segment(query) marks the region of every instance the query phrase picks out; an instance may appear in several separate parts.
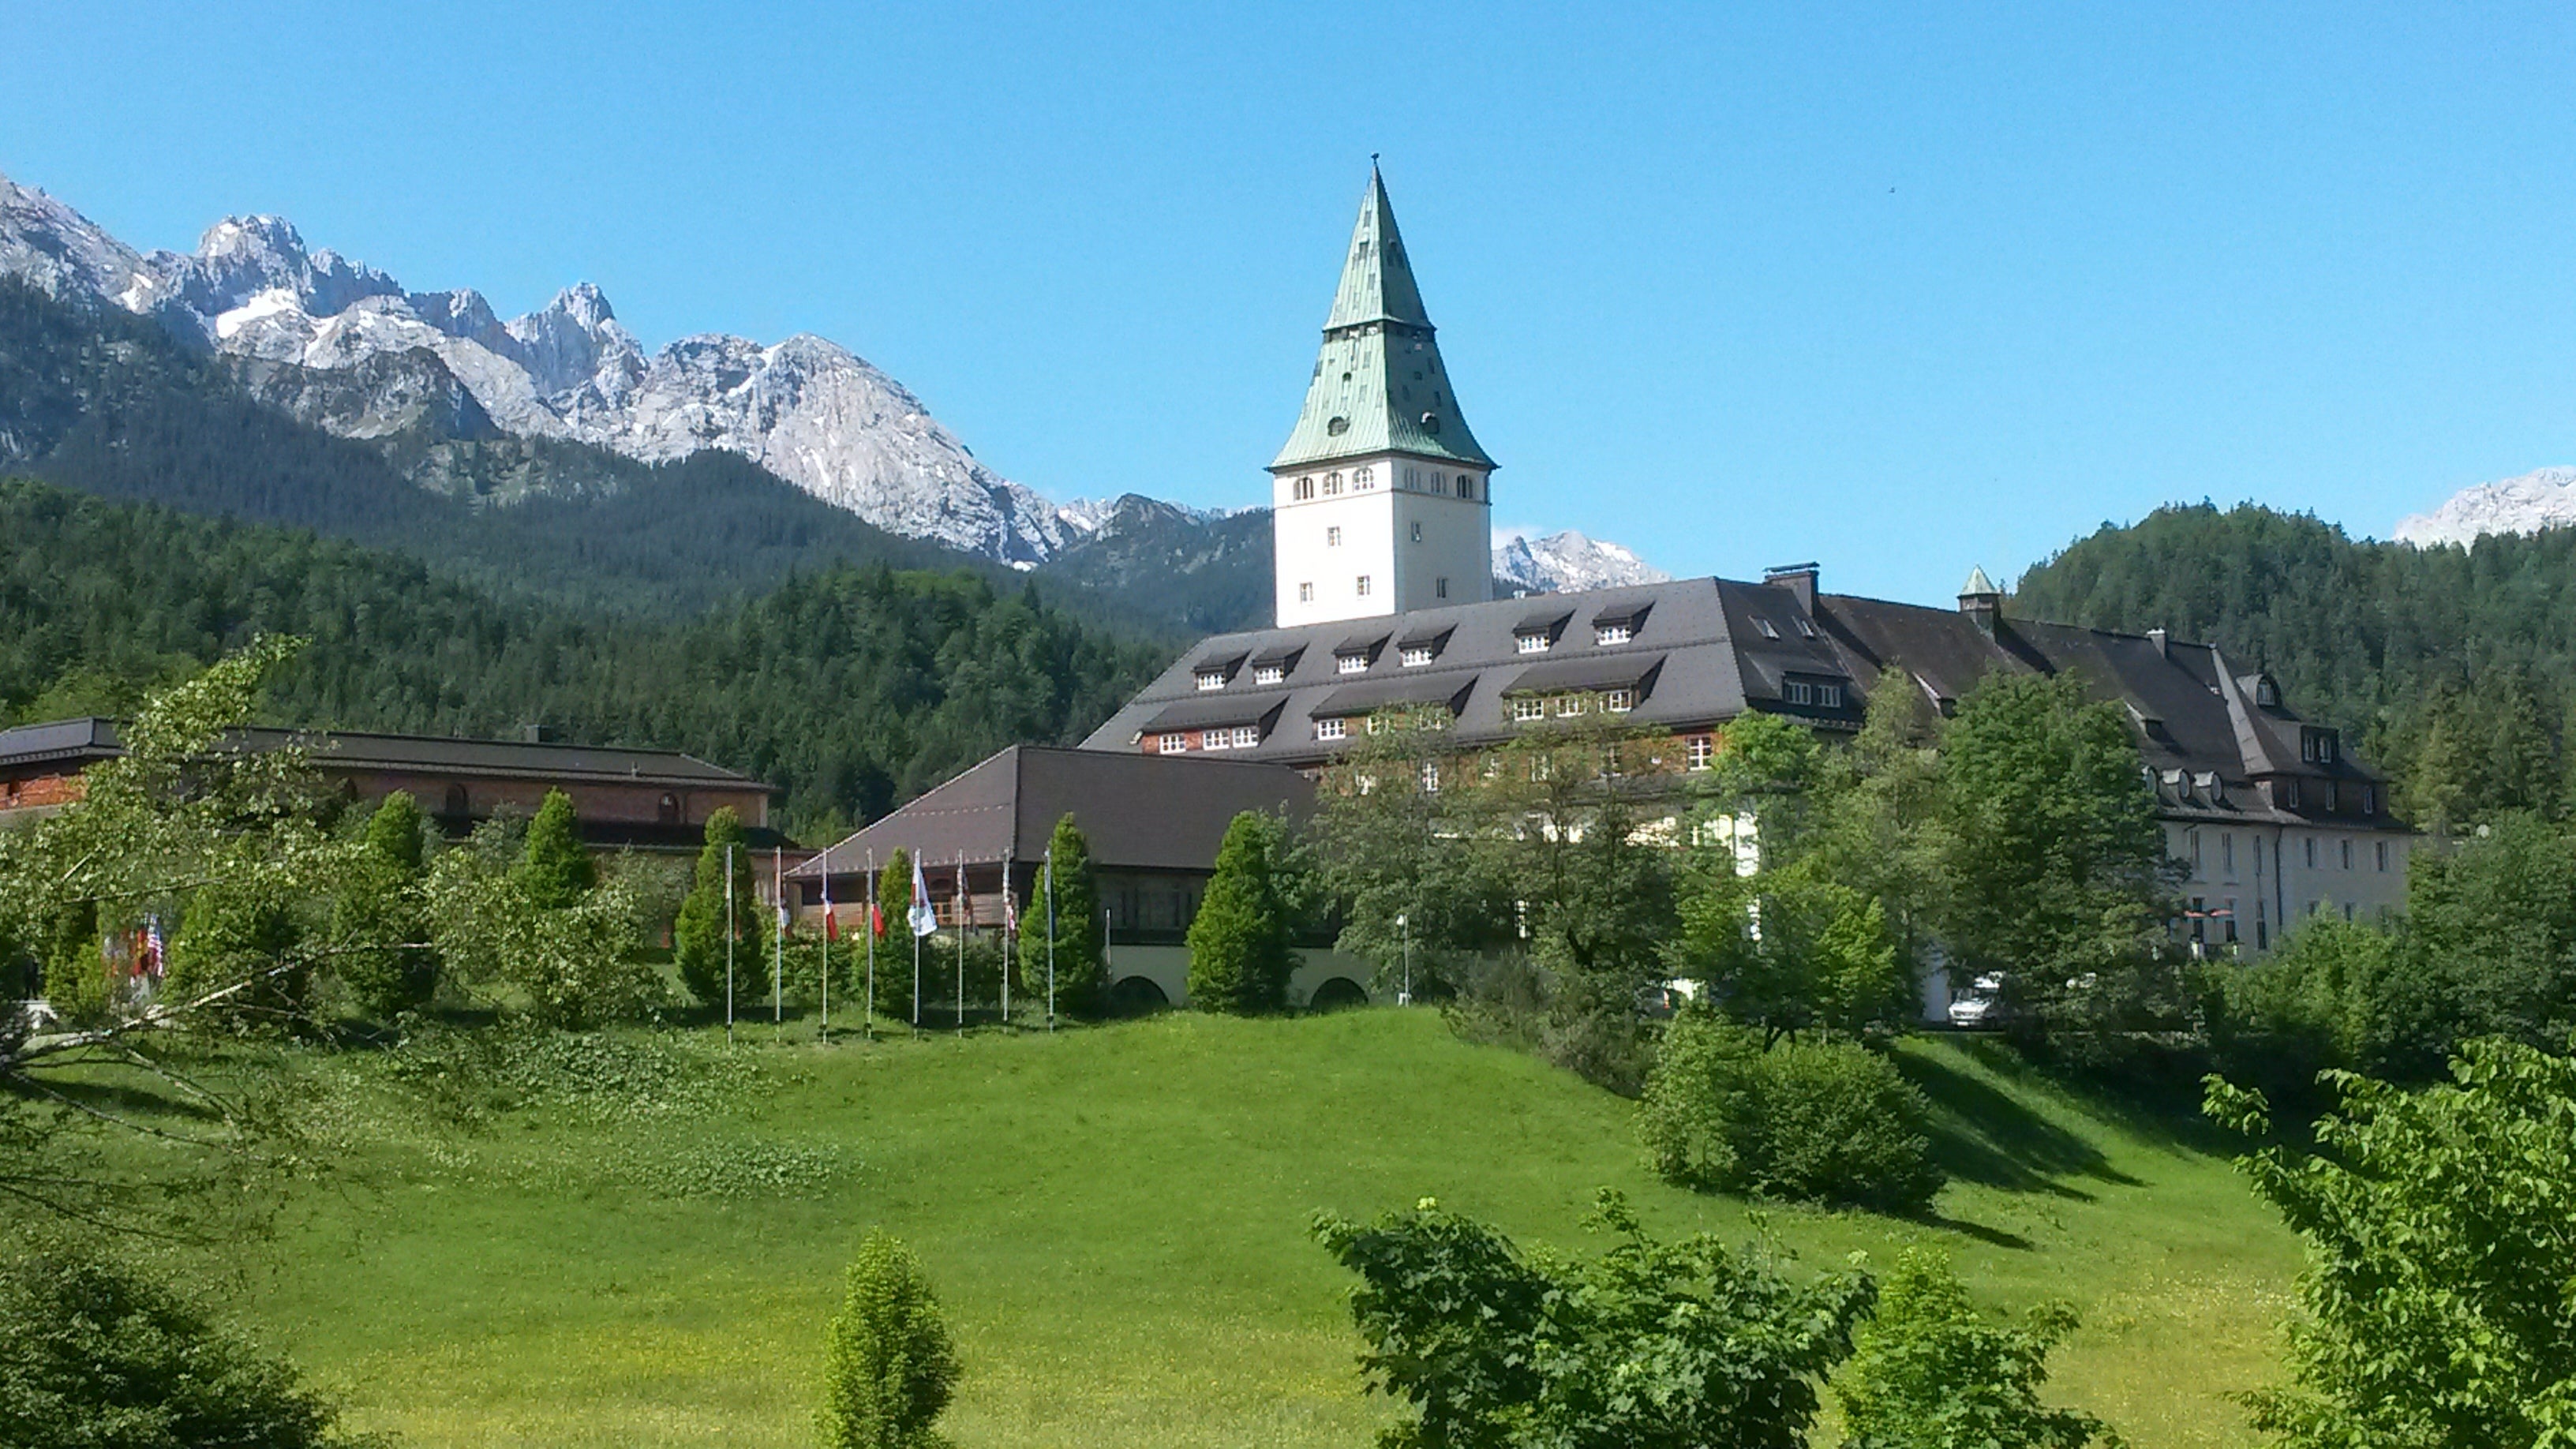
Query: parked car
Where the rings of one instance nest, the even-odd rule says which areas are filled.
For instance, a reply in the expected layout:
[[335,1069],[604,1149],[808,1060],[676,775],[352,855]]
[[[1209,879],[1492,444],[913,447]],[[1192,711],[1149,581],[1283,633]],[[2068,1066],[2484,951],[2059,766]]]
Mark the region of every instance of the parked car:
[[1965,992],[1953,998],[1946,1008],[1947,1019],[1954,1028],[1966,1030],[1993,1029],[2004,1024],[2009,1010],[2003,998],[2003,977],[1999,974],[1987,974],[1974,978]]

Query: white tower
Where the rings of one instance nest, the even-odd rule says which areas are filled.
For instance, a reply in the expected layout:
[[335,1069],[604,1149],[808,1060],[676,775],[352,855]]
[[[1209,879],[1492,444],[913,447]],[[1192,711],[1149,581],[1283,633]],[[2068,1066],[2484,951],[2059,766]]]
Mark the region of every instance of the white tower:
[[1273,463],[1275,619],[1283,627],[1487,600],[1491,594],[1490,477],[1494,467],[1462,419],[1375,163],[1297,428]]

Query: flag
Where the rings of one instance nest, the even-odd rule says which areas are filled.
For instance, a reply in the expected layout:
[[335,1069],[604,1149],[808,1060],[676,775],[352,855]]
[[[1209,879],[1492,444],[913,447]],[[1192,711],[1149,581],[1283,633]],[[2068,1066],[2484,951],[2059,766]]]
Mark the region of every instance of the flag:
[[935,906],[931,902],[922,871],[920,859],[916,854],[912,861],[911,905],[907,921],[916,937],[929,935],[937,932],[938,924]]
[[887,932],[887,922],[881,907],[873,901],[868,906],[870,927],[874,936],[880,939],[884,938]]
[[1010,864],[1006,858],[1005,864],[1003,898],[1004,929],[1007,934],[1016,935],[1019,930],[1019,919],[1017,914],[1015,901],[1010,886]]
[[824,911],[824,933],[826,942],[838,942],[837,914],[836,909],[827,904]]
[[830,892],[829,861],[827,850],[821,872],[823,920],[826,943],[837,940],[836,916]]

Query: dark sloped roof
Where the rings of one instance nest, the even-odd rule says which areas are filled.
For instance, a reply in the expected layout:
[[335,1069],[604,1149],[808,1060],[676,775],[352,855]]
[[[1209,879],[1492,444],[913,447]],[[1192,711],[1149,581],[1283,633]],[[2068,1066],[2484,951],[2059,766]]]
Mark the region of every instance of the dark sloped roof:
[[1348,718],[1399,705],[1445,704],[1456,713],[1475,680],[1448,676],[1411,679],[1398,678],[1363,682],[1332,691],[1307,712],[1314,718]]
[[1180,701],[1165,707],[1141,727],[1147,734],[1176,731],[1263,724],[1276,714],[1285,701],[1286,695],[1274,694],[1229,696],[1212,693],[1203,698]]
[[1589,657],[1551,660],[1521,669],[1504,688],[1504,693],[1561,692],[1635,687],[1664,663],[1664,655],[1600,654]]
[[1113,869],[1209,869],[1228,824],[1243,811],[1282,812],[1301,820],[1312,808],[1314,785],[1293,769],[1241,761],[1014,745],[850,836],[788,873],[801,878],[857,874],[873,859],[880,867],[900,847],[930,865],[954,860],[1035,862],[1043,858],[1057,820],[1071,813],[1087,837],[1094,866]]
[[[543,742],[485,740],[349,731],[295,731],[263,727],[236,731],[227,738],[235,747],[259,750],[299,744],[318,768],[574,781],[770,789],[747,776],[676,751]],[[100,757],[123,752],[112,720],[78,719],[22,727],[0,733],[0,767],[77,754]]]

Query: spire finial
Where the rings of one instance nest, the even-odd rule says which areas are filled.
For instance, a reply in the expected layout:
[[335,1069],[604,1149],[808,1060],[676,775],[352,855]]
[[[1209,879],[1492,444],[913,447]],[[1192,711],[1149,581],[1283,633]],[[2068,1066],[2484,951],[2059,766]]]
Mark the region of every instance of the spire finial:
[[1372,152],[1371,157],[1372,166],[1373,170],[1377,168],[1380,160],[1380,153]]

